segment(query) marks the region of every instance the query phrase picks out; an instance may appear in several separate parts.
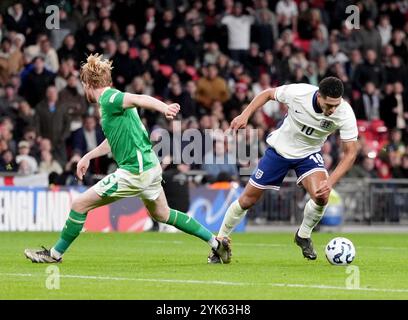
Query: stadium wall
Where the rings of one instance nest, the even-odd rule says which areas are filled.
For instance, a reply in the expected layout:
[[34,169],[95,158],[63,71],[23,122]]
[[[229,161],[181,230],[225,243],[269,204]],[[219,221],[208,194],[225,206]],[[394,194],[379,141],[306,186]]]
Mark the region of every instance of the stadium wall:
[[[64,224],[73,199],[87,188],[83,187],[69,187],[57,188],[14,186],[0,186],[0,231],[60,231]],[[94,232],[109,232],[113,231],[126,232],[140,232],[148,229],[151,225],[151,221],[142,202],[136,198],[127,198],[114,203],[91,211],[85,225],[86,230]],[[214,232],[218,231],[226,210],[231,202],[237,199],[242,190],[239,186],[231,184],[227,186],[206,186],[194,187],[190,189],[190,208],[189,213],[209,229]],[[245,231],[246,220],[238,226],[237,231]]]

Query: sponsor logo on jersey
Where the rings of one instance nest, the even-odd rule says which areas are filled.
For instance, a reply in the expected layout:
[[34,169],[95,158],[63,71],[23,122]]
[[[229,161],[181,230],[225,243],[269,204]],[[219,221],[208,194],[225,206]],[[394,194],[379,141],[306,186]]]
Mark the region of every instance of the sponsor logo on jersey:
[[321,128],[325,129],[329,129],[333,124],[333,122],[328,120],[321,120],[320,125]]
[[260,179],[264,173],[262,170],[258,169],[257,170],[255,176],[256,179]]

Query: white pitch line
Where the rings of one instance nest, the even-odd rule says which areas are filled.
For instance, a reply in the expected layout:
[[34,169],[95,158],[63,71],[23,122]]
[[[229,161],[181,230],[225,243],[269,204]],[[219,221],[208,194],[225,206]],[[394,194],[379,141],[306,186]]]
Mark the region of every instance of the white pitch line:
[[[319,285],[296,284],[290,283],[265,283],[243,282],[217,281],[193,280],[171,279],[160,279],[138,278],[115,277],[105,276],[74,275],[73,275],[60,275],[61,278],[84,279],[92,280],[123,281],[149,282],[160,283],[196,284],[209,285],[241,286],[268,286],[277,287],[300,288],[332,290],[353,291],[362,291],[385,292],[408,293],[408,289],[371,288],[348,288],[339,286]],[[0,276],[21,277],[29,277],[44,276],[41,274],[33,274],[11,273],[0,273]]]
[[[243,242],[236,242],[232,241],[233,246],[242,246],[263,247],[286,247],[293,246],[292,243],[284,244],[267,243]],[[181,240],[174,240],[170,241],[160,240],[141,240],[138,242],[143,243],[153,243],[182,245],[186,243],[185,242]],[[402,250],[400,251],[408,250],[406,247],[391,247],[377,246],[379,247],[373,246],[357,246],[357,249],[367,249],[388,250]]]

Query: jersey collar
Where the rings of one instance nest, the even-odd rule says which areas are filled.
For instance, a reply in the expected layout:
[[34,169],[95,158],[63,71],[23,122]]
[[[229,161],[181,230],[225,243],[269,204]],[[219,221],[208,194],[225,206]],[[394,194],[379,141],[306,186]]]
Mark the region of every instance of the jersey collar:
[[106,87],[102,92],[98,100],[99,105],[100,103],[100,101],[105,92],[109,89],[110,89],[110,87]]
[[317,100],[317,95],[318,91],[317,89],[313,96],[312,101],[313,108],[316,113],[323,113],[323,109],[322,111],[321,109],[318,105]]

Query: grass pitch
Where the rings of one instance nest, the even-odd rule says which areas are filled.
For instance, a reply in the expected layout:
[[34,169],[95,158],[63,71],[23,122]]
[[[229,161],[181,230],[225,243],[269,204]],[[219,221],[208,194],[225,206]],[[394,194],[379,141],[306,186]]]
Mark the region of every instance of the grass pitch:
[[[112,233],[108,234],[82,233],[64,257],[64,262],[58,265],[60,276],[59,289],[47,290],[47,268],[51,265],[33,264],[23,256],[23,250],[28,247],[35,247],[43,244],[51,246],[58,237],[58,233],[0,233],[0,299],[167,299],[171,300],[190,299],[267,299],[408,299],[408,234],[375,234],[317,233],[312,235],[318,254],[317,261],[308,261],[302,257],[300,249],[293,242],[293,233],[251,233],[233,234],[233,259],[230,265],[207,265],[206,260],[209,249],[207,245],[198,239],[181,233],[171,234],[156,233],[126,234]],[[359,268],[350,268],[330,265],[324,255],[324,245],[335,236],[343,236],[352,240],[356,248],[356,258],[352,265]],[[346,282],[355,284],[359,276],[359,289],[346,289]]]

